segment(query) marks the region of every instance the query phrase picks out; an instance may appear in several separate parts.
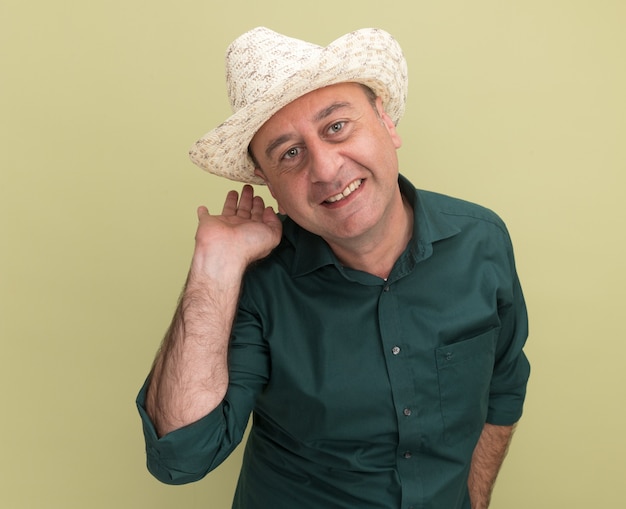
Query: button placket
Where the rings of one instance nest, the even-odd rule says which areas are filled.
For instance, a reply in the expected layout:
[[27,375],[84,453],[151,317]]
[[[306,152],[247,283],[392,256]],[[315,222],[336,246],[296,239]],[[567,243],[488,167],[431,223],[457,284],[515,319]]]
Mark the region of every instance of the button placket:
[[379,302],[378,309],[381,340],[383,342],[385,361],[387,365],[397,420],[397,446],[396,453],[398,474],[402,483],[403,499],[402,507],[407,508],[415,500],[415,496],[418,489],[415,474],[417,456],[419,449],[419,430],[418,415],[413,385],[407,382],[411,375],[411,345],[408,339],[410,333],[402,328],[403,319],[400,315],[406,305],[400,301],[402,292],[396,277],[392,291],[389,280],[378,289]]

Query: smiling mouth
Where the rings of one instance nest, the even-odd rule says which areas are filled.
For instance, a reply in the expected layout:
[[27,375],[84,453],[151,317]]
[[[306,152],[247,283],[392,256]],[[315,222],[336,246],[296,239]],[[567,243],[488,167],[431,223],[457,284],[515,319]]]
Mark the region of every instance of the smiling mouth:
[[362,179],[357,179],[348,185],[342,192],[335,195],[325,200],[325,203],[336,203],[346,198],[361,186],[362,182]]

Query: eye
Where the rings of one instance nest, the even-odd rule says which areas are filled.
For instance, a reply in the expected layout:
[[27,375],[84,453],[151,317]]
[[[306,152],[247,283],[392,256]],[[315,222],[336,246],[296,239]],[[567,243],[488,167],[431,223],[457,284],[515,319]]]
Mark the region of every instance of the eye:
[[300,152],[300,148],[294,147],[286,151],[283,156],[283,159],[291,159],[297,157]]
[[329,134],[333,134],[338,132],[342,130],[345,124],[344,120],[339,122],[336,122],[329,126],[328,130]]

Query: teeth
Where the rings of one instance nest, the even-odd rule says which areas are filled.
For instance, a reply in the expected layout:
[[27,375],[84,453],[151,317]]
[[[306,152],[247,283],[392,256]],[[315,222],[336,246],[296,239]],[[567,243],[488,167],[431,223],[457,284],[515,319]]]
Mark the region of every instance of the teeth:
[[326,200],[329,203],[334,203],[340,201],[348,196],[354,191],[360,187],[362,180],[358,179],[353,182],[348,186],[340,193],[331,197]]

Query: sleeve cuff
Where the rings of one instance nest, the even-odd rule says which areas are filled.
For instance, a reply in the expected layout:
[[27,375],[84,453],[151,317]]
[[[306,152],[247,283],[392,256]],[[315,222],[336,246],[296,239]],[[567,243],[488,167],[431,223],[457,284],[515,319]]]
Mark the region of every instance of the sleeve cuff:
[[189,425],[174,431],[160,438],[158,437],[154,424],[146,412],[145,403],[148,381],[146,380],[137,397],[136,402],[142,423],[147,455],[147,469],[160,481],[169,484],[183,484],[198,481],[225,459],[220,457],[220,449],[226,429],[221,405],[203,418]]

